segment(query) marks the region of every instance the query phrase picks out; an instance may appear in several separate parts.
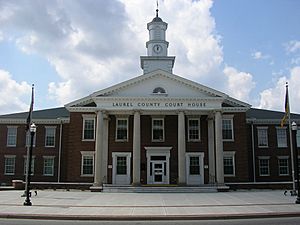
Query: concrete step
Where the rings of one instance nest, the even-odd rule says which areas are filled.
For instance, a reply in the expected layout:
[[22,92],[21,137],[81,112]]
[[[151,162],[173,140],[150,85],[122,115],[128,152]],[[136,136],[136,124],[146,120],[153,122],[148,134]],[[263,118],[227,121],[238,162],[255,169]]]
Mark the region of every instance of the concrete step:
[[137,186],[123,185],[109,185],[105,184],[107,185],[103,185],[103,189],[102,192],[109,193],[209,193],[221,191],[228,191],[229,187],[224,185],[220,186],[202,185],[204,186],[147,186],[141,186],[135,187]]

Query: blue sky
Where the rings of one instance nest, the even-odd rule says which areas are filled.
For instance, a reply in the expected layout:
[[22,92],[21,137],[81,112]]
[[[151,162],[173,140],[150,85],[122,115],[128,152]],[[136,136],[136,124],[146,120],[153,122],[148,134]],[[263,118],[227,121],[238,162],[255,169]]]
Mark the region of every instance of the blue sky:
[[[0,0],[0,114],[29,110],[31,84],[35,83],[35,110],[60,106],[98,90],[142,74],[139,64],[139,56],[146,54],[145,42],[149,39],[146,25],[155,15],[156,1],[142,0],[63,0]],[[289,82],[291,110],[300,113],[300,51],[300,30],[298,24],[300,20],[300,0],[271,0],[267,1],[255,0],[203,0],[199,1],[185,0],[159,0],[160,17],[168,23],[167,39],[170,43],[169,54],[177,56],[173,73],[224,92],[255,107],[282,111],[284,103],[285,82]]]

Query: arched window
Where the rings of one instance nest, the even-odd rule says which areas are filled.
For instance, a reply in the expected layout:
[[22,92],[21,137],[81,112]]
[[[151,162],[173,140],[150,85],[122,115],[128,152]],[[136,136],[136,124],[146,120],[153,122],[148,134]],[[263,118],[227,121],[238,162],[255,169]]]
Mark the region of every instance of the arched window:
[[153,94],[166,94],[166,92],[164,88],[160,87],[156,87],[153,91]]

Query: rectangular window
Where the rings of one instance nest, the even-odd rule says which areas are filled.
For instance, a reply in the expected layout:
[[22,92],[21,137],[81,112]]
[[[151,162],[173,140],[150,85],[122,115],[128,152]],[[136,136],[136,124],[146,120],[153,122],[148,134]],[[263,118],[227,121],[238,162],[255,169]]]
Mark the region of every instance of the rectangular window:
[[288,160],[290,159],[286,158],[278,158],[278,163],[279,175],[281,176],[285,176],[289,175],[289,164]]
[[[36,158],[32,157],[31,164],[31,175],[35,174],[34,173],[34,169],[35,159]],[[24,157],[24,175],[28,174],[27,173],[27,157],[28,156]]]
[[188,119],[188,140],[191,141],[200,141],[200,119],[190,119],[192,118]]
[[199,156],[190,156],[190,160],[189,167],[190,167],[189,169],[190,175],[200,175],[200,161]]
[[297,139],[296,137],[297,143],[297,147],[300,147],[300,129],[297,129],[297,137],[296,135]]
[[46,176],[53,176],[54,174],[54,157],[50,156],[52,157],[44,157],[44,162],[43,175]]
[[222,134],[223,140],[228,141],[233,141],[234,137],[233,139],[233,119],[222,119]]
[[[30,147],[31,137],[31,133],[30,132],[26,132],[26,141],[25,145],[26,147]],[[33,147],[37,146],[36,145],[36,132],[33,139]]]
[[126,118],[117,118],[116,121],[116,140],[119,141],[127,141],[128,139],[128,119]]
[[14,175],[15,173],[15,157],[17,156],[12,155],[14,156],[5,156],[5,162],[4,175]]
[[161,119],[156,118],[152,118],[152,141],[159,142],[163,142],[164,140],[164,119],[160,118]]
[[224,174],[224,176],[235,176],[235,152],[233,151],[227,151],[225,152],[224,150],[223,157]]
[[7,130],[7,146],[10,147],[16,147],[17,141],[17,127],[8,127]]
[[264,147],[268,147],[268,130],[267,126],[266,128],[259,127],[258,126],[257,131],[258,147],[262,148]]
[[95,132],[95,119],[93,118],[84,118],[83,121],[83,140],[94,140]]
[[127,157],[125,156],[117,156],[117,173],[115,174],[120,175],[126,175],[127,173]]
[[93,176],[94,174],[94,152],[84,152],[83,150],[82,155],[82,160],[81,175],[84,176]]
[[46,128],[45,135],[45,147],[55,147],[55,139],[56,127],[46,127],[45,130]]
[[286,128],[281,128],[277,127],[276,129],[277,133],[277,140],[278,148],[287,147],[287,139]]
[[269,159],[265,159],[261,158],[260,160],[259,158],[259,175],[262,176],[268,176],[270,175],[269,166]]

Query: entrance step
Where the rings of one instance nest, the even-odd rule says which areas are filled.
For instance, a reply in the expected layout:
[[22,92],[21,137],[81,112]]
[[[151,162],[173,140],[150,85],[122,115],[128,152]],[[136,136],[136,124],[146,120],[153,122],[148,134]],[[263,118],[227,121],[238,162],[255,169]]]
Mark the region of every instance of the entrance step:
[[162,186],[147,186],[149,185],[141,186],[119,185],[115,185],[105,184],[104,183],[102,192],[109,193],[210,193],[215,192],[228,191],[230,187],[223,185],[217,185],[189,186],[178,186],[174,185]]

